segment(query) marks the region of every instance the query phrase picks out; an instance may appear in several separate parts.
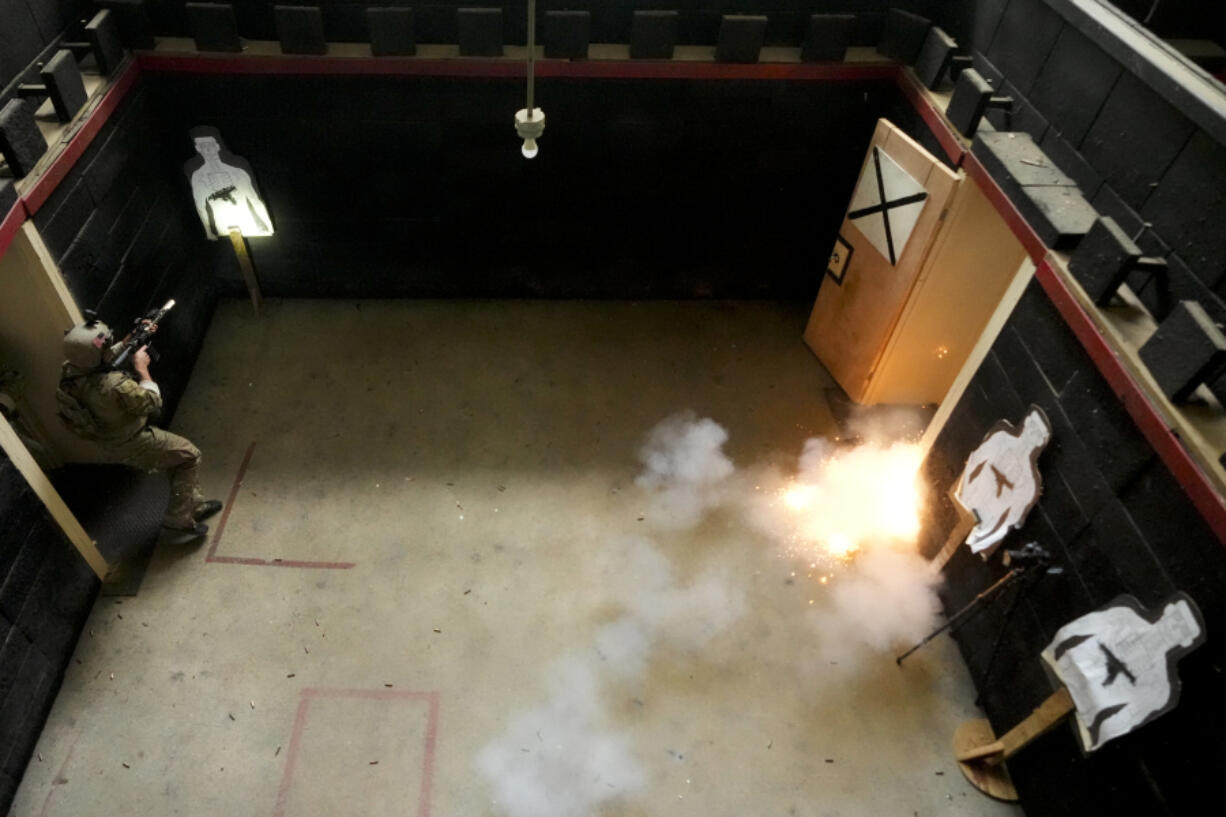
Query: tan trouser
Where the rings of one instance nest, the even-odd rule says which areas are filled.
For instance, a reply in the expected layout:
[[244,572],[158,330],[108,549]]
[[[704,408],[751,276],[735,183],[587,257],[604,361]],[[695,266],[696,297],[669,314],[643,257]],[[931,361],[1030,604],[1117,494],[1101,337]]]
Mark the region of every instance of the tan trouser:
[[158,428],[145,427],[133,437],[123,442],[106,446],[121,463],[151,472],[165,470],[170,478],[171,496],[163,521],[166,527],[189,529],[194,526],[193,512],[203,499],[198,487],[198,468],[202,452],[185,438]]

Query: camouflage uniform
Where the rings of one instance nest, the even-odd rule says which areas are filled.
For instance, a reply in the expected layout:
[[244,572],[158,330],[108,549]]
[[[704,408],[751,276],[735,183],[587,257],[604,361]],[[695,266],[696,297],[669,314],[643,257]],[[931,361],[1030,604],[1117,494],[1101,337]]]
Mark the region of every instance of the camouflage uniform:
[[164,469],[170,477],[171,497],[163,522],[166,527],[187,530],[195,525],[193,516],[204,501],[198,487],[199,449],[183,437],[148,425],[148,419],[161,411],[162,403],[160,391],[152,381],[140,383],[121,371],[85,371],[66,363],[60,385],[60,413],[78,435],[98,443],[107,454],[109,460],[152,472]]

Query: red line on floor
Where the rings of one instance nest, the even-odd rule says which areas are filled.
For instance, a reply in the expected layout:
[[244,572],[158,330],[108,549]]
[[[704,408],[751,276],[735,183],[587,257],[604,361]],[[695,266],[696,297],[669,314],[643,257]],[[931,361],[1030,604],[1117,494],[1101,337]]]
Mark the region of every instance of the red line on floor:
[[437,699],[438,692],[428,692],[386,689],[348,688],[303,688],[301,694],[306,697],[318,698],[367,699],[373,700],[390,699],[414,699],[427,700],[432,698]]
[[253,566],[317,569],[332,569],[341,570],[353,568],[356,563],[348,562],[333,562],[286,559],[267,559],[252,557],[230,556],[217,556],[216,551],[221,540],[231,511],[235,503],[253,454],[256,443],[252,442],[248,448],[239,468],[205,559],[206,563],[233,564]]
[[291,737],[287,750],[284,770],[274,809],[274,817],[284,817],[287,797],[298,755],[299,747],[304,729],[310,702],[312,697],[304,694],[301,699],[295,715]]
[[237,473],[206,557],[206,561],[213,561],[218,546],[223,534],[227,521],[235,502],[254,451],[256,443],[253,441],[249,446],[241,463]]
[[426,733],[424,737],[421,790],[419,794],[418,817],[431,817],[432,780],[434,771],[439,717],[439,693],[435,691],[424,692],[381,689],[339,688],[305,688],[300,691],[300,702],[296,712],[281,783],[279,788],[273,817],[285,817],[285,808],[297,761],[311,701],[318,698],[381,700],[423,700],[428,704]]
[[324,569],[334,569],[341,570],[353,568],[356,563],[346,562],[333,562],[302,560],[266,559],[250,557],[211,556],[205,560],[211,563],[236,564],[250,566],[284,567],[289,568]]
[[57,784],[55,781],[65,779],[64,774],[73,755],[75,748],[81,737],[81,733],[78,733],[70,746],[62,763],[57,771],[40,811],[40,817],[45,817],[48,813],[51,800],[61,784]]
[[439,694],[435,692],[430,692],[428,701],[429,707],[422,768],[422,784],[419,799],[419,817],[430,817],[431,813],[432,782],[434,771],[439,713]]

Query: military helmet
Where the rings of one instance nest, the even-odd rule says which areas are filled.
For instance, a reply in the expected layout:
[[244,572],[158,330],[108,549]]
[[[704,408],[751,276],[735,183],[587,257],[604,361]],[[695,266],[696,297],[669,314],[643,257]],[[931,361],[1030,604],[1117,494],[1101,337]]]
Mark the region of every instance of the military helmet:
[[89,370],[100,366],[103,361],[103,351],[113,342],[113,332],[104,322],[91,320],[67,330],[63,343],[64,355],[68,363],[81,369]]

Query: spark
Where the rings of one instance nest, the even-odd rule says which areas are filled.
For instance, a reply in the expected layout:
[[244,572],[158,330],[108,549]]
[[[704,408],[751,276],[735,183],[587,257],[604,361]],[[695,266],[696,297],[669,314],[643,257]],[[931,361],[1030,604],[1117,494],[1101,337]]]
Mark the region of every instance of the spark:
[[776,492],[777,499],[789,512],[794,531],[787,538],[796,544],[790,548],[792,557],[801,558],[814,570],[848,562],[865,547],[883,545],[895,548],[912,547],[920,529],[921,494],[918,473],[921,459],[918,446],[911,444],[895,444],[887,447],[868,445],[833,450],[818,463],[808,465],[799,476]]
[[805,484],[795,483],[783,492],[782,498],[785,505],[794,510],[803,510],[811,506],[817,494],[816,486]]

